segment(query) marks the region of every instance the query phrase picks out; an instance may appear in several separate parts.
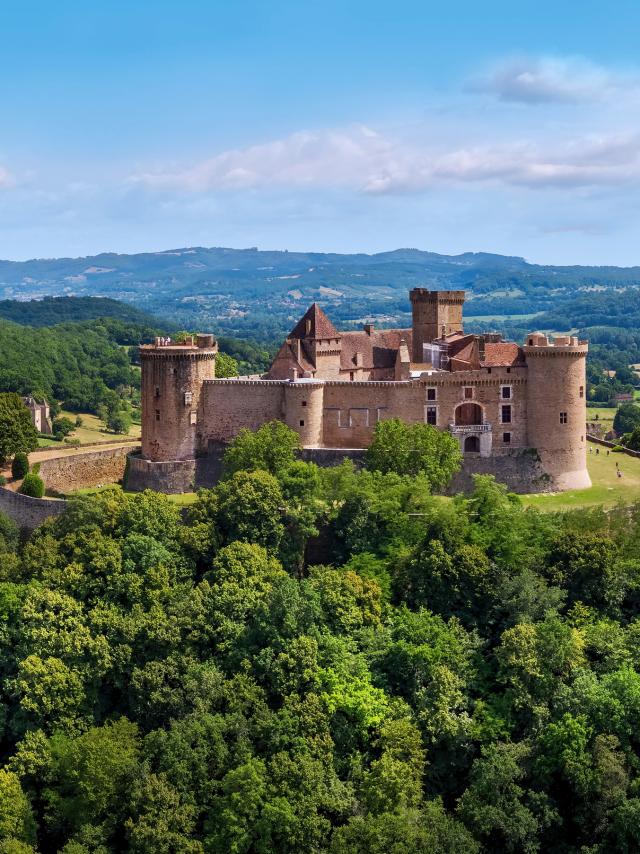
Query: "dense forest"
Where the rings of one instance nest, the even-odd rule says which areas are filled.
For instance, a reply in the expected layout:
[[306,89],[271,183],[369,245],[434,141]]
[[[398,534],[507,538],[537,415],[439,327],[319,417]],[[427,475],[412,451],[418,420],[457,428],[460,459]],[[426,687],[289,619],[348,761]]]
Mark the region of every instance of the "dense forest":
[[[94,298],[61,297],[27,302],[11,301],[0,302],[0,317],[11,317],[12,321],[0,319],[0,391],[9,391],[62,403],[71,411],[100,413],[107,407],[115,405],[114,395],[136,403],[140,383],[137,344],[149,342],[158,334],[176,334],[177,327],[114,300]],[[272,359],[273,349],[239,339],[220,337],[220,351],[226,358],[220,360],[219,375],[264,372]]]
[[348,464],[325,470],[294,460],[295,437],[274,425],[240,437],[226,458],[225,477],[216,489],[202,491],[185,516],[159,493],[125,494],[115,487],[71,502],[68,512],[22,540],[9,520],[1,520],[0,663],[3,704],[0,785],[0,849],[17,854],[33,852],[194,852],[381,854],[500,852],[634,852],[640,850],[640,506],[549,515],[526,509],[490,477],[477,477],[473,494],[447,501],[430,493],[456,462],[449,448],[438,445],[440,465],[406,475],[404,452],[382,472],[374,449],[362,472]]

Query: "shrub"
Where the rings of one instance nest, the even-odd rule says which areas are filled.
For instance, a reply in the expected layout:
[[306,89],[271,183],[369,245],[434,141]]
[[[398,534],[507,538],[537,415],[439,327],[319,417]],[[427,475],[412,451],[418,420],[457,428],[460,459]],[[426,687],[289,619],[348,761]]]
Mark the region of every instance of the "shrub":
[[13,458],[11,470],[13,478],[18,479],[24,478],[29,472],[29,462],[27,454],[23,452],[17,452]]
[[75,419],[75,425],[76,427],[80,427],[84,424],[82,417],[78,414]]
[[75,430],[74,422],[69,418],[65,416],[53,420],[52,429],[54,437],[60,440],[63,439]]
[[106,420],[107,429],[115,433],[128,435],[131,425],[131,418],[127,412],[120,410],[109,414]]
[[43,498],[45,489],[43,480],[38,475],[31,472],[26,475],[20,488],[19,492],[25,495],[37,498]]
[[7,480],[5,476],[4,475],[0,475],[0,486],[5,486],[7,482]]

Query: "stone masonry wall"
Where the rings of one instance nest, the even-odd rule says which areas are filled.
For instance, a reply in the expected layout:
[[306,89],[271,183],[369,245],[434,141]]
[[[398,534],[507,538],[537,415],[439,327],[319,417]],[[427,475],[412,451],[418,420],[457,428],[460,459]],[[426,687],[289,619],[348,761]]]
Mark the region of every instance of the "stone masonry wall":
[[43,523],[47,518],[61,514],[66,509],[66,501],[57,499],[35,498],[17,493],[5,488],[0,487],[0,512],[5,514],[15,521],[21,528],[33,529]]
[[265,423],[275,419],[283,420],[285,415],[284,402],[284,389],[287,383],[271,381],[215,380],[204,383],[200,404],[201,408],[200,414],[201,422],[198,426],[198,447],[201,452],[206,452],[209,442],[230,442],[243,427],[255,430]]
[[58,492],[66,493],[80,488],[95,487],[117,482],[123,479],[128,456],[136,447],[126,446],[99,450],[93,450],[86,453],[72,453],[45,460],[40,463],[40,475],[44,480],[46,488]]

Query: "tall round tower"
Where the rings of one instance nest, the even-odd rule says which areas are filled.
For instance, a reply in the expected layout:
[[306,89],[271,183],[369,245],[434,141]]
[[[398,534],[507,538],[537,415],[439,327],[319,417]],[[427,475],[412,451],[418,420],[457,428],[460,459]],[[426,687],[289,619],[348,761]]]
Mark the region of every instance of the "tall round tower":
[[523,348],[527,366],[527,434],[529,446],[537,450],[544,468],[559,491],[586,488],[591,485],[586,463],[586,360],[588,345],[575,337],[565,336],[550,339],[545,335],[537,333],[528,335]]
[[156,339],[156,344],[140,346],[141,361],[142,459],[154,462],[174,461],[195,459],[197,447],[196,437],[199,402],[203,381],[215,378],[215,359],[218,347],[213,335],[198,335],[196,339],[190,338],[183,344],[164,344],[162,339]]

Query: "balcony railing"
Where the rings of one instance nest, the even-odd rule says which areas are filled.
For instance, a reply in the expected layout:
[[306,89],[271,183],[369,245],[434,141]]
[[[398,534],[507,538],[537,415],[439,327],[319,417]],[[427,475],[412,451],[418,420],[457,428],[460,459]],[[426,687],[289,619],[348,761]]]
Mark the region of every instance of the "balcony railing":
[[449,430],[453,435],[473,434],[489,432],[492,430],[492,425],[487,423],[470,425],[456,425],[450,422],[449,426]]

